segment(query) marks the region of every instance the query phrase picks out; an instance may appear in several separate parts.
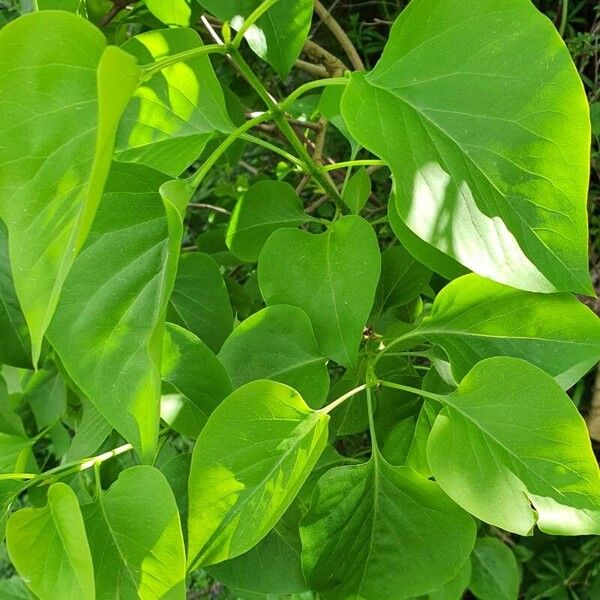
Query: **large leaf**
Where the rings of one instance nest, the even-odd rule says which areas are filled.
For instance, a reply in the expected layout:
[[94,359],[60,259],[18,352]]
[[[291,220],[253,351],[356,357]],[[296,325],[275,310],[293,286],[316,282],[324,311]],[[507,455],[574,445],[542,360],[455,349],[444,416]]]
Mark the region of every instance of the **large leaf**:
[[592,311],[569,294],[539,294],[517,290],[482,278],[473,274],[458,279],[446,286],[435,299],[431,313],[415,331],[415,335],[422,335],[434,343],[439,344],[448,354],[455,378],[460,381],[476,363],[487,357],[505,355],[525,359],[549,373],[566,389],[578,381],[600,358],[600,321]]
[[[167,67],[137,88],[123,115],[116,139],[117,159],[124,161],[139,162],[175,177],[182,173],[202,152],[207,142],[217,133],[231,131],[233,127],[226,110],[223,94],[208,57],[203,55]],[[147,32],[136,36],[125,43],[122,48],[137,58],[140,64],[148,64],[173,54],[188,51],[201,46],[202,42],[197,33],[190,29],[176,28]],[[160,4],[166,7],[173,3],[160,0]]]
[[110,424],[128,440],[146,461],[153,458],[158,430],[159,413],[161,349],[165,308],[174,279],[181,235],[181,221],[173,206],[162,201],[157,191],[164,179],[162,175],[140,165],[114,163],[99,210],[87,243],[75,262],[66,283],[56,315],[48,334],[50,340],[71,378]]
[[138,598],[142,600],[182,600],[185,596],[185,550],[178,510],[173,494],[165,478],[157,469],[147,466],[135,466],[122,472],[116,482],[105,492],[100,490],[95,502],[82,507],[94,565],[97,600],[113,600],[117,598]]
[[226,238],[227,244],[233,254],[241,260],[248,262],[257,261],[261,250],[271,233],[280,227],[291,227],[305,223],[311,219],[304,211],[303,204],[293,187],[286,182],[265,180],[253,184],[244,194],[237,204],[230,220]]
[[219,360],[209,348],[192,333],[176,325],[168,323],[165,329],[163,346],[161,376],[167,386],[163,385],[163,394],[161,402],[161,417],[175,430],[195,440],[205,425],[210,414],[232,390],[230,378]]
[[244,553],[261,540],[273,527],[288,507],[311,471],[326,444],[328,416],[324,413],[312,411],[294,389],[280,383],[260,380],[245,385],[232,393],[211,415],[194,448],[189,484],[188,562],[190,566],[215,564]]
[[257,312],[239,325],[225,342],[219,356],[230,376],[235,387],[260,379],[270,379],[284,383],[297,390],[312,408],[319,408],[326,398],[329,387],[329,376],[326,365],[327,360],[319,352],[309,318],[300,308],[286,305],[274,305]]
[[[278,0],[247,32],[245,37],[253,51],[260,57],[271,65],[282,77],[287,75],[299,55],[306,40],[312,19],[314,0]],[[201,5],[220,19],[230,21],[234,28],[239,28],[246,18],[261,4],[261,0],[207,0],[199,0]]]
[[8,234],[4,223],[0,220],[0,338],[3,342],[0,346],[0,363],[25,368],[31,368],[31,350],[28,329],[16,295],[8,252]]
[[41,598],[79,598],[83,600],[95,600],[93,565],[80,508],[74,492],[64,483],[56,483],[49,488],[47,505],[42,508],[26,508],[18,511],[11,516],[7,525],[7,546],[12,563],[27,583],[31,590]]
[[585,423],[572,402],[553,379],[538,368],[520,359],[497,357],[481,361],[464,378],[456,391],[448,395],[428,394],[445,405],[435,421],[428,443],[429,464],[437,481],[447,494],[476,517],[509,531],[525,535],[530,534],[535,524],[546,533],[567,535],[600,534],[600,474],[590,443]]
[[290,304],[302,308],[311,320],[320,349],[325,355],[348,368],[355,366],[363,330],[373,304],[380,270],[380,254],[376,236],[371,226],[362,218],[355,216],[348,216],[335,221],[325,233],[314,234],[294,229],[281,229],[274,232],[266,243],[260,256],[258,273],[261,291],[268,305],[279,304]]
[[587,264],[587,227],[586,204],[589,166],[589,122],[587,102],[579,76],[562,41],[551,22],[539,13],[529,0],[414,0],[396,21],[380,61],[369,75],[354,74],[342,100],[342,112],[352,134],[366,147],[390,164],[396,183],[396,207],[401,218],[415,234],[479,274],[515,287],[539,292],[564,291],[592,293]]
[[180,258],[175,282],[169,305],[169,319],[174,322],[190,330],[215,352],[218,352],[233,327],[233,313],[225,284],[217,264],[208,254],[193,252],[195,253],[183,254]]
[[471,560],[472,564],[472,575],[469,587],[479,600],[518,600],[521,576],[518,562],[514,554],[509,547],[497,538],[491,537],[484,537],[477,540]]
[[329,471],[322,477],[314,494],[310,510],[302,523],[303,563],[309,584],[327,600],[343,600],[350,598],[365,600],[402,600],[425,592],[444,583],[456,575],[469,556],[475,540],[475,522],[442,492],[437,484],[421,477],[408,467],[393,467],[379,456],[362,465],[336,468]]
[[63,284],[77,253],[85,241],[96,211],[110,164],[116,127],[123,110],[138,82],[139,72],[132,57],[118,48],[106,46],[104,35],[90,23],[73,14],[55,11],[43,11],[25,15],[0,30],[0,105],[0,216],[8,228],[10,259],[16,292],[31,333],[33,362],[37,363],[44,334],[51,321]]

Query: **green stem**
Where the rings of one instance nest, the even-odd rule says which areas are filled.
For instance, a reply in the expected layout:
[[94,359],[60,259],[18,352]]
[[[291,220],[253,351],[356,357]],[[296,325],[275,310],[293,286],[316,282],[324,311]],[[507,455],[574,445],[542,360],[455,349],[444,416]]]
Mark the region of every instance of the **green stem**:
[[246,32],[251,28],[260,17],[280,0],[265,0],[250,14],[236,34],[232,43],[232,46],[237,49],[240,45]]
[[304,163],[299,159],[290,153],[267,141],[253,135],[244,133],[239,138],[243,139],[269,150],[274,153],[278,154],[295,165],[305,170]]
[[562,38],[564,35],[566,30],[568,19],[568,12],[569,4],[568,0],[562,0],[562,4],[561,19],[559,28],[559,32]]
[[340,85],[344,86],[348,84],[349,79],[345,77],[338,77],[336,78],[323,79],[309,82],[300,86],[281,102],[280,108],[285,111],[300,97],[311,90],[329,86]]
[[166,68],[175,64],[189,60],[196,57],[212,53],[226,54],[228,50],[227,46],[219,44],[212,44],[177,53],[154,62],[141,68],[141,82],[148,80],[156,74]]
[[443,396],[417,388],[383,380],[379,380],[379,384],[385,387],[407,392],[418,396],[422,396],[435,401],[444,403],[444,399]]
[[[229,52],[241,72],[266,105],[271,116],[276,124],[303,162],[306,170],[323,188],[341,210],[347,210],[339,195],[337,188],[325,171],[312,158],[285,117],[285,104],[294,93],[280,105],[273,99],[238,51],[234,49]],[[297,92],[302,88],[298,88]]]
[[343,395],[318,411],[323,413],[328,414],[338,406],[353,396],[367,389],[367,384],[362,384]]
[[362,160],[352,160],[326,165],[323,170],[329,171],[358,166],[385,166],[388,164],[384,162],[386,161],[375,159],[366,159]]
[[202,165],[200,169],[189,178],[189,184],[195,189],[200,185],[204,178],[212,168],[222,154],[238,139],[254,126],[263,122],[271,118],[270,112],[266,112],[248,121],[231,133],[215,150]]
[[30,480],[38,477],[38,474],[30,473],[2,473],[0,476],[0,481],[12,480],[17,481]]

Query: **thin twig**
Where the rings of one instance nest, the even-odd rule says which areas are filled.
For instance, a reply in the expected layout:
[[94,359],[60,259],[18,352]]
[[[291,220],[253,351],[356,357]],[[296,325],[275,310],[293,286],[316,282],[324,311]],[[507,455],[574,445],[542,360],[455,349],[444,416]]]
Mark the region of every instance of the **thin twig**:
[[298,59],[294,64],[295,67],[312,75],[320,79],[326,78],[329,76],[329,72],[323,65],[311,63],[300,59]]
[[320,18],[333,34],[340,44],[355,70],[361,71],[365,70],[365,66],[354,45],[343,29],[327,9],[323,5],[319,0],[315,0],[315,11]]
[[343,75],[345,71],[349,70],[347,66],[338,58],[311,40],[307,40],[304,45],[303,52],[312,59],[322,64],[331,76],[339,76]]
[[140,0],[113,0],[113,5],[106,15],[102,18],[100,22],[100,26],[104,27],[111,23],[114,18],[122,11],[126,9],[128,5],[133,4]]
[[188,207],[195,208],[211,210],[219,213],[227,215],[231,215],[231,212],[222,207],[204,203],[188,203]]

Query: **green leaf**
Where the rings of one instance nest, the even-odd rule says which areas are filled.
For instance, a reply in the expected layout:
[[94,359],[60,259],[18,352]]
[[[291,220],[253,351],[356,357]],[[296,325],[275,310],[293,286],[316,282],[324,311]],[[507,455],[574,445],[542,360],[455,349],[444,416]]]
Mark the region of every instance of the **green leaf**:
[[421,477],[407,467],[393,467],[379,456],[362,465],[334,468],[322,477],[313,496],[310,510],[302,522],[303,562],[309,584],[327,600],[343,600],[350,598],[365,600],[393,599],[400,600],[418,595],[444,583],[455,576],[470,554],[475,540],[475,524],[467,514],[446,497],[437,484]]
[[478,361],[493,356],[511,356],[524,359],[551,374],[565,390],[576,383],[600,358],[600,321],[595,314],[573,296],[566,294],[539,294],[516,290],[471,274],[458,279],[446,286],[435,299],[431,313],[415,331],[415,335],[422,335],[445,350],[448,355],[456,381],[460,381]]
[[299,532],[299,512],[293,504],[269,533],[255,546],[247,552],[237,557],[208,568],[210,574],[229,588],[265,594],[296,594],[308,591],[301,565],[301,553],[302,547]]
[[188,564],[192,567],[214,564],[244,553],[261,540],[279,520],[310,473],[326,444],[328,416],[324,413],[311,410],[294,390],[281,383],[261,380],[249,383],[235,391],[213,412],[196,443],[193,454],[189,485],[189,515],[188,519],[189,541]]
[[4,600],[34,600],[34,596],[29,591],[22,579],[16,576],[8,579],[0,580],[0,596]]
[[163,394],[161,402],[161,418],[176,431],[192,439],[196,439],[205,425],[210,414],[226,396],[230,394],[232,387],[229,377],[220,361],[208,347],[192,333],[176,325],[167,323],[164,334],[161,372],[163,381],[169,385],[163,387]]
[[113,600],[118,597],[144,600],[165,599],[183,599],[185,595],[185,549],[178,511],[174,496],[164,476],[155,468],[148,466],[135,466],[120,473],[118,479],[107,492],[100,491],[95,502],[82,507],[94,564],[97,600]]
[[66,282],[60,304],[48,335],[70,377],[110,424],[129,441],[144,460],[152,460],[155,452],[159,415],[161,350],[165,309],[174,278],[181,237],[181,221],[173,206],[163,202],[157,191],[165,176],[140,165],[114,163],[99,210],[87,243],[77,259]]
[[84,398],[82,401],[82,415],[81,420],[78,425],[65,459],[66,462],[77,461],[88,457],[93,456],[107,438],[113,429],[110,424],[95,407],[90,401]]
[[170,320],[182,326],[191,331],[203,341],[213,352],[218,352],[226,338],[231,333],[233,326],[233,314],[226,287],[218,266],[212,258],[206,254],[193,252],[184,254],[180,257],[176,280],[170,299],[168,315]]
[[0,347],[0,364],[6,364],[23,368],[31,368],[31,346],[26,322],[20,307],[14,286],[8,250],[8,233],[5,224],[0,220],[0,336],[2,343]]
[[380,257],[377,239],[372,227],[362,218],[355,216],[346,216],[334,222],[328,230],[320,235],[294,229],[281,229],[274,232],[265,244],[259,260],[258,274],[261,291],[268,305],[279,304],[290,304],[302,308],[311,320],[320,349],[328,357],[348,368],[356,366],[358,351],[364,327],[371,310],[380,270]]
[[[144,82],[136,89],[125,111],[119,127],[116,142],[117,160],[141,163],[174,177],[179,175],[200,156],[208,141],[216,134],[229,132],[234,128],[226,111],[223,93],[207,55],[201,55],[168,67]],[[137,59],[140,64],[145,65],[177,53],[188,51],[202,46],[202,40],[194,30],[185,28],[177,28],[145,32],[127,41],[122,48]],[[156,1],[170,12],[174,7],[172,2]]]
[[359,214],[368,200],[371,193],[371,180],[365,168],[361,166],[350,178],[345,186],[342,198],[344,202],[350,209],[353,214]]
[[248,382],[260,379],[269,379],[283,383],[297,390],[311,407],[316,408],[321,406],[326,398],[329,387],[329,376],[326,365],[327,359],[320,354],[309,318],[304,311],[294,306],[282,305],[274,305],[259,311],[238,325],[224,344],[219,356],[233,383],[236,388]]
[[471,561],[467,561],[455,577],[442,586],[431,591],[423,597],[423,600],[463,600],[464,594],[467,588],[471,578],[471,574],[472,570],[471,565]]
[[245,262],[254,262],[258,260],[261,250],[271,233],[282,227],[295,227],[312,219],[304,213],[303,204],[292,186],[285,182],[264,180],[253,184],[244,194],[237,204],[230,220],[226,238],[227,246],[236,257]]
[[448,280],[454,279],[470,272],[454,259],[422,239],[410,230],[401,218],[396,207],[395,195],[391,194],[388,204],[388,219],[390,227],[403,246],[416,260],[426,266],[432,271],[438,273]]
[[123,110],[138,82],[139,70],[130,56],[116,47],[106,47],[104,35],[90,23],[73,14],[55,11],[43,11],[24,15],[0,30],[0,101],[3,106],[0,116],[0,214],[8,229],[10,258],[15,288],[31,334],[33,362],[37,363],[43,337],[54,313],[64,281],[91,227],[110,165],[115,131]]
[[417,261],[401,246],[396,245],[389,248],[382,253],[381,260],[381,273],[375,299],[375,308],[381,313],[392,307],[408,304],[418,297],[421,293],[427,290],[431,275],[431,271],[426,267]]
[[57,371],[55,367],[51,367],[38,370],[29,378],[24,386],[23,398],[29,405],[35,418],[36,425],[39,430],[56,425],[66,413],[67,407],[67,389],[64,380]]
[[94,600],[94,569],[79,504],[74,492],[64,483],[56,483],[49,488],[47,505],[42,508],[24,508],[14,513],[7,522],[7,544],[9,555],[14,566],[33,592],[42,598],[79,598],[83,600]]
[[429,464],[437,481],[447,494],[473,515],[500,528],[523,535],[530,535],[535,524],[546,533],[562,535],[600,534],[600,474],[591,447],[585,422],[572,402],[552,378],[535,366],[517,358],[497,357],[479,362],[464,378],[455,392],[449,395],[430,395],[445,405],[434,424],[428,443]]
[[518,600],[521,575],[517,560],[513,552],[496,537],[485,537],[477,539],[472,557],[472,575],[469,588],[479,600]]
[[149,11],[158,19],[167,25],[184,27],[190,24],[190,19],[192,15],[192,10],[190,4],[190,0],[144,0]]
[[415,0],[402,13],[393,26],[382,56],[372,73],[354,73],[343,97],[342,113],[350,130],[360,143],[389,163],[396,183],[396,207],[401,218],[416,235],[482,276],[522,289],[541,292],[566,291],[593,293],[589,278],[586,205],[589,168],[589,120],[587,103],[581,80],[554,25],[527,0]]
[[191,463],[191,453],[178,454],[168,460],[158,468],[165,477],[171,488],[176,501],[180,517],[184,539],[187,539],[187,521],[188,499],[188,482]]
[[[246,33],[245,38],[253,51],[261,58],[271,65],[280,76],[284,77],[288,74],[299,55],[307,38],[312,19],[314,0],[280,0],[269,9]],[[225,3],[221,0],[199,0],[200,5],[220,19],[230,21],[233,28],[239,29],[247,17],[261,4],[262,0],[229,0]]]

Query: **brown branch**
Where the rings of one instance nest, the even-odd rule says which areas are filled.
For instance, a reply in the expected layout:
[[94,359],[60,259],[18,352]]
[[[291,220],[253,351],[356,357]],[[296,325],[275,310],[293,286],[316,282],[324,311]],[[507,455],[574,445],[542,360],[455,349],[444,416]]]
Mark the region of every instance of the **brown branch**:
[[299,59],[295,61],[295,67],[312,75],[316,77],[321,79],[329,77],[329,72],[323,65],[311,63],[303,60]]
[[340,44],[355,70],[361,71],[365,70],[365,66],[354,45],[340,25],[331,14],[323,5],[319,0],[315,0],[315,11],[320,18],[333,34]]
[[596,374],[592,390],[592,394],[589,413],[586,418],[588,428],[591,438],[597,441],[600,441],[600,365],[596,369]]
[[122,11],[126,9],[128,5],[137,3],[140,0],[113,0],[113,5],[106,15],[102,18],[100,22],[100,26],[104,27],[111,23],[116,16]]
[[342,76],[349,68],[338,58],[311,40],[307,40],[303,48],[304,53],[315,61],[323,65],[330,76]]

